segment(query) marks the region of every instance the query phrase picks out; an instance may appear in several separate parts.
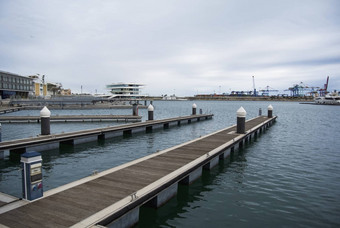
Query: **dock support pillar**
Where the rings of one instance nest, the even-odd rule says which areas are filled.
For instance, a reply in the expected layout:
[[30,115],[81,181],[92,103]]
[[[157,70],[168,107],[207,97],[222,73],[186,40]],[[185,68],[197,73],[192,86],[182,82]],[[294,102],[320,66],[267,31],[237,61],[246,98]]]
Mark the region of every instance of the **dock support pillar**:
[[154,109],[153,105],[150,104],[148,107],[148,120],[154,120]]
[[115,228],[126,227],[132,227],[139,222],[139,207],[137,207],[126,213],[124,215],[108,224],[105,224],[105,227]]
[[268,107],[268,118],[272,118],[273,116],[273,108],[270,104]]
[[210,170],[217,165],[219,161],[219,157],[217,156],[213,158],[208,162],[208,163],[203,166],[203,169],[208,170]]
[[177,182],[176,182],[161,192],[156,196],[146,203],[145,206],[148,206],[154,208],[158,208],[165,204],[168,201],[177,194],[177,189],[178,185]]
[[41,135],[50,135],[50,119],[51,113],[47,107],[45,105],[44,108],[40,111],[41,125]]
[[195,102],[192,106],[192,115],[196,115],[197,104],[196,106]]
[[194,181],[199,178],[202,174],[202,167],[199,168],[193,171],[187,176],[179,182],[180,184],[189,185]]
[[245,134],[245,122],[246,112],[242,106],[237,110],[237,133],[240,134]]

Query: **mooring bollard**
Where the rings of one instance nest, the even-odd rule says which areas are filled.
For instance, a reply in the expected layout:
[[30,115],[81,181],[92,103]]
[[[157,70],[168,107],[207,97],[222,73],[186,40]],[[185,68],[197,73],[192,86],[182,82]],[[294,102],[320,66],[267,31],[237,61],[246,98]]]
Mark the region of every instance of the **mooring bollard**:
[[192,115],[196,115],[197,104],[196,106],[195,102],[192,106]]
[[148,120],[154,120],[154,109],[153,105],[150,104],[148,107]]
[[262,110],[263,109],[259,108],[259,116],[263,115],[262,114]]
[[245,121],[246,113],[245,109],[241,106],[237,111],[237,133],[241,134],[245,134]]
[[270,104],[268,107],[268,118],[272,118],[273,116],[273,108]]
[[41,125],[41,135],[49,135],[50,133],[50,119],[51,113],[47,107],[45,105],[44,108],[40,111]]
[[199,113],[202,115],[203,114],[203,110],[201,108]]
[[138,105],[139,104],[135,103],[133,105],[133,116],[138,116]]

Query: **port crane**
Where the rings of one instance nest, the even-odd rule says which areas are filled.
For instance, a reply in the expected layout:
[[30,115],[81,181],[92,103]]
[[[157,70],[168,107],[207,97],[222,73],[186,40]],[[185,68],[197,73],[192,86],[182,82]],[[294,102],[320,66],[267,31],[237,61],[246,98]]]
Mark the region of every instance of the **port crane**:
[[303,82],[298,83],[300,84],[296,84],[291,87],[290,87],[286,90],[284,91],[289,91],[291,92],[291,96],[295,97],[299,97],[304,96],[304,92],[307,90],[309,90],[307,85],[306,87]]
[[327,88],[328,90],[329,76],[327,76],[326,84],[324,84],[324,88],[318,90],[320,95],[320,96],[324,96],[328,93]]
[[269,93],[272,92],[278,92],[278,90],[274,89],[267,85],[265,88],[266,89],[259,90],[259,92],[262,92],[262,96],[269,96]]

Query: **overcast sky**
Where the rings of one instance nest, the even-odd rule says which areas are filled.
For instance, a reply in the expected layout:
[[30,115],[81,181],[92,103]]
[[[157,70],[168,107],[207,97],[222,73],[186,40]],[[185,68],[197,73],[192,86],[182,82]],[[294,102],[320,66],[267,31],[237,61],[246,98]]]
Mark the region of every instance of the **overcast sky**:
[[180,96],[207,93],[229,92],[233,90],[252,90],[253,84],[251,76],[255,75],[255,85],[257,89],[263,89],[267,86],[276,89],[283,90],[301,82],[309,86],[322,86],[330,75],[329,88],[340,90],[340,1],[336,0],[201,0],[72,0],[0,0],[0,70],[24,75],[45,74],[47,82],[61,82],[64,88],[69,88],[77,94],[83,85],[83,92],[106,92],[105,88],[107,84],[121,82],[132,82],[145,84],[144,93],[151,95],[171,94],[175,93]]

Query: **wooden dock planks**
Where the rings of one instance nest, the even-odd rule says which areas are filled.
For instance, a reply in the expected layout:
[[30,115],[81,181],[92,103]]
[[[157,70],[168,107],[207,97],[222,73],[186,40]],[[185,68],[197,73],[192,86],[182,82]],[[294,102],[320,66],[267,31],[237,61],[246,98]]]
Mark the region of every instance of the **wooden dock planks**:
[[[0,215],[0,223],[10,227],[68,227],[73,225],[94,214],[99,211],[104,209],[139,190],[148,186],[165,176],[177,170],[187,164],[228,142],[239,136],[235,131],[235,126],[200,139],[158,155],[123,168],[74,187],[68,189]],[[269,119],[262,116],[246,122],[246,131],[247,131]]]

